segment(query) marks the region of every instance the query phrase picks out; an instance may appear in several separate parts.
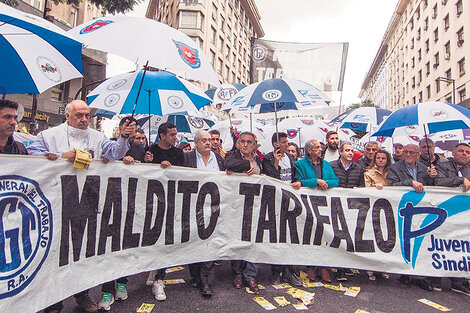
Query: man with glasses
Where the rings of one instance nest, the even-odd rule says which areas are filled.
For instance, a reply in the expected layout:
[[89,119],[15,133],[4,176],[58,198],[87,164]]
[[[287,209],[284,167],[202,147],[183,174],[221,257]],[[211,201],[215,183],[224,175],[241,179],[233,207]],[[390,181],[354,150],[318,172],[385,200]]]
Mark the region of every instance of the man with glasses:
[[[238,138],[235,145],[236,149],[227,153],[224,165],[226,169],[226,173],[230,176],[233,172],[240,173],[244,173],[248,175],[257,174],[261,174],[263,170],[262,164],[260,158],[256,155],[257,145],[254,134],[250,132],[242,132]],[[259,293],[259,289],[256,280],[259,270],[259,264],[240,260],[232,260],[232,271],[235,277],[233,282],[234,288],[239,289],[242,287],[244,279],[250,291],[257,294]]]
[[364,169],[368,168],[374,158],[375,154],[378,150],[380,147],[379,143],[374,141],[370,141],[365,145],[364,154],[358,162],[358,166],[359,165]]
[[[453,157],[449,158],[447,162],[439,162],[436,168],[437,172],[436,185],[450,187],[461,187],[464,193],[470,189],[470,146],[465,143],[460,143],[453,149],[452,153]],[[451,278],[451,289],[456,292],[470,296],[470,286],[468,280],[461,278]],[[433,289],[438,291],[442,290],[440,282],[440,278],[435,278],[433,281]]]
[[0,154],[13,154],[24,155],[28,154],[23,144],[14,140],[13,135],[17,124],[18,112],[17,114],[18,104],[12,101],[6,100],[0,100]]
[[[410,186],[414,188],[417,193],[424,193],[424,186],[430,186],[434,185],[434,180],[437,175],[436,168],[428,168],[420,162],[418,162],[419,154],[419,147],[413,144],[409,144],[404,147],[403,156],[404,154],[404,159],[397,162],[392,165],[388,173],[387,180],[389,186]],[[411,277],[406,275],[402,275],[399,280],[406,284],[414,283],[419,287],[425,290],[429,291],[433,290],[431,282],[428,278],[420,277]]]
[[[195,148],[192,152],[185,153],[184,158],[186,167],[195,168],[206,171],[224,171],[224,159],[218,154],[211,150],[211,135],[206,131],[200,130],[195,133],[194,140]],[[215,274],[214,261],[208,261],[188,265],[192,279],[192,285],[199,288],[201,295],[208,298],[212,296],[212,287]],[[204,224],[204,220],[198,219],[198,223]]]
[[217,153],[224,158],[225,158],[227,152],[222,149],[221,145],[220,132],[217,130],[211,130],[209,133],[211,137],[211,147],[213,152]]

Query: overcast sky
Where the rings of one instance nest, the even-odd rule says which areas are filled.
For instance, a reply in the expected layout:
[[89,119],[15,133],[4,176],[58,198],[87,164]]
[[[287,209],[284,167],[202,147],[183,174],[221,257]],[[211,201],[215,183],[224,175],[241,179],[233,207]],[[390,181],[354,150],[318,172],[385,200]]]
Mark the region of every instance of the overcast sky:
[[[341,42],[349,42],[349,51],[347,61],[343,92],[343,106],[360,101],[358,97],[362,83],[379,47],[382,38],[397,4],[399,0],[254,0],[261,15],[261,23],[265,33],[264,39],[292,42],[318,43]],[[111,58],[112,65],[108,70],[108,77],[136,68],[128,64],[124,66],[125,61],[117,61],[121,58]],[[149,0],[145,0],[128,15],[144,16]]]
[[349,42],[349,50],[346,67],[343,96],[343,106],[359,101],[358,96],[364,78],[375,56],[387,26],[399,0],[255,0],[261,16],[261,23],[265,33],[264,39],[297,42],[327,43],[332,42]]

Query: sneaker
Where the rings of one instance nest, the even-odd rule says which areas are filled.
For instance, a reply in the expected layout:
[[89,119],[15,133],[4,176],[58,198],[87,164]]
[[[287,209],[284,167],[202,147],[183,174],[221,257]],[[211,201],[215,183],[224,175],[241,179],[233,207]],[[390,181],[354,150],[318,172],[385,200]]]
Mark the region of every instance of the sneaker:
[[389,279],[390,277],[391,276],[387,273],[382,273],[382,277],[385,279]]
[[110,293],[106,292],[102,292],[102,297],[99,303],[98,304],[98,310],[101,310],[108,311],[111,309],[111,305],[115,302],[114,296]]
[[468,282],[467,281],[465,282],[453,283],[451,286],[451,290],[455,292],[464,294],[468,296],[470,296],[470,290]]
[[372,271],[367,271],[367,274],[370,281],[374,281],[376,280],[376,276],[374,272]]
[[214,265],[217,266],[221,266],[222,264],[222,262],[220,261],[214,261]]
[[442,288],[440,279],[434,279],[431,281],[432,289],[435,291],[442,291]]
[[153,285],[155,281],[155,271],[150,271],[150,272],[147,278],[146,283],[147,286],[153,286]]
[[152,288],[152,292],[155,296],[155,299],[158,301],[162,301],[166,300],[166,295],[164,289],[164,284],[163,280],[158,280],[156,281],[155,281]]
[[116,300],[121,301],[123,301],[127,299],[128,297],[127,289],[126,288],[126,284],[121,283],[117,283],[117,291],[115,296]]
[[92,313],[96,312],[98,309],[98,307],[95,301],[92,300],[88,294],[87,292],[86,294],[80,295],[81,296],[75,298],[75,300],[78,306],[84,310],[85,312]]

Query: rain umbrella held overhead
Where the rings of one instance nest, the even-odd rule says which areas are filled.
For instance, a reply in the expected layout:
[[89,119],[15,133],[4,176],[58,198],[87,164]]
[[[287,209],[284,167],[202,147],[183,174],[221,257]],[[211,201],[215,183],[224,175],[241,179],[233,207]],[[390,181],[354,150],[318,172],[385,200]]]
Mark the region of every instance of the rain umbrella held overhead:
[[170,72],[186,79],[204,81],[216,86],[220,85],[217,75],[203,52],[191,38],[182,32],[167,25],[148,18],[118,15],[101,17],[82,24],[68,31],[73,38],[83,43],[86,47],[114,54],[128,59],[141,66],[147,62],[151,67]]
[[332,128],[324,122],[322,121],[307,117],[295,117],[293,118],[287,118],[281,121],[278,126],[280,132],[284,132],[287,134],[289,141],[296,141],[300,148],[308,141],[314,139],[324,143],[326,135]]
[[82,77],[82,44],[69,36],[68,34],[57,26],[40,17],[22,12],[0,2],[0,65],[2,72],[0,79],[1,92],[5,94],[16,94],[25,93],[38,94],[56,85],[72,79]]
[[339,128],[343,128],[362,131],[367,132],[379,125],[384,119],[392,113],[391,111],[379,108],[373,107],[361,107],[359,108],[346,111],[348,112],[343,113],[331,120],[331,123],[339,125]]

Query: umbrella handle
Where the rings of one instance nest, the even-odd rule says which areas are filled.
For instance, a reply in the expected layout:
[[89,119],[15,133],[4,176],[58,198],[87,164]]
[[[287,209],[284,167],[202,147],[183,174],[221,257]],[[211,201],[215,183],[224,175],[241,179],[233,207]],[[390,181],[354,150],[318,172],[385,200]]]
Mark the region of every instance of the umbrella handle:
[[428,167],[431,167],[432,164],[431,159],[431,155],[429,147],[429,141],[428,136],[426,130],[426,124],[423,124],[424,131],[425,135],[426,144],[428,157]]
[[136,108],[140,93],[143,83],[146,72],[147,71],[149,67],[148,66],[149,61],[147,61],[145,67],[144,65],[144,70],[143,74],[139,87],[138,91],[134,105],[131,117],[133,118],[135,113]]

